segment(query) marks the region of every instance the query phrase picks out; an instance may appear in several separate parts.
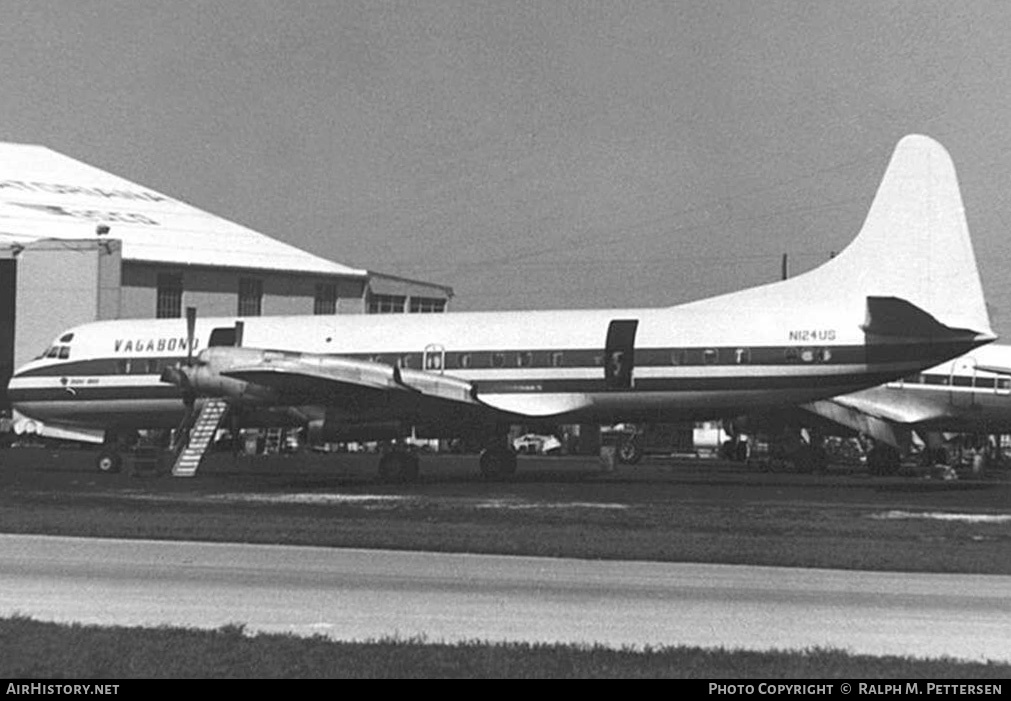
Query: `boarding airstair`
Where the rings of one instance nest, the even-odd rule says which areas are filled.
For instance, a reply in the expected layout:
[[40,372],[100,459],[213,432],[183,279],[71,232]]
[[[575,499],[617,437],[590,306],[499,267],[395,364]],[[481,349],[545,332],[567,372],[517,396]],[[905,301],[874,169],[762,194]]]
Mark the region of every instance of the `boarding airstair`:
[[285,432],[284,428],[271,428],[266,431],[264,449],[264,454],[277,454],[283,452],[284,448]]
[[194,476],[204,456],[208,450],[228,408],[227,402],[222,399],[206,399],[203,404],[191,427],[185,445],[178,455],[173,467],[172,474],[176,477],[190,477]]

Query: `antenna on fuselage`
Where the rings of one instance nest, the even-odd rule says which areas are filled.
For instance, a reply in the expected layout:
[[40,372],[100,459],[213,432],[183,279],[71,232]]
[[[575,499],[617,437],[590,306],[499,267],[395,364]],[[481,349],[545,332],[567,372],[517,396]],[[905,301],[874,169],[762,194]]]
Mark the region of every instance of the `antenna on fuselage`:
[[244,326],[244,321],[236,321],[234,327],[235,331],[234,342],[234,347],[241,347],[243,342]]

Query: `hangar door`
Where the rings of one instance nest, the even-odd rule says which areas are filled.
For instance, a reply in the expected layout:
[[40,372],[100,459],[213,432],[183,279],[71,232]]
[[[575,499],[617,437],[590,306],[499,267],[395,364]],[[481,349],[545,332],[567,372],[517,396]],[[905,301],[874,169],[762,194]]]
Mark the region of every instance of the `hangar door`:
[[14,372],[16,288],[16,259],[0,259],[0,411],[10,409],[6,394],[7,383]]

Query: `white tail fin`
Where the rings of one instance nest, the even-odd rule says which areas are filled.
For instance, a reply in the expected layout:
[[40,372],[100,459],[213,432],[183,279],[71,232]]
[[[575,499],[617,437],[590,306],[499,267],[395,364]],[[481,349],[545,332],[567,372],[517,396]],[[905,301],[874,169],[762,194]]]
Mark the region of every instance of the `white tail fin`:
[[954,166],[947,151],[935,140],[921,135],[908,135],[898,143],[859,235],[838,256],[806,274],[757,289],[733,294],[750,306],[775,305],[791,300],[823,305],[826,310],[862,316],[867,308],[867,297],[896,298],[910,303],[950,328],[967,330],[993,338]]
[[925,310],[946,326],[990,333],[990,325],[956,174],[951,158],[942,145],[926,136],[909,134],[897,145],[860,233],[850,246],[829,263],[811,274],[839,284],[856,285],[874,295],[899,297]]

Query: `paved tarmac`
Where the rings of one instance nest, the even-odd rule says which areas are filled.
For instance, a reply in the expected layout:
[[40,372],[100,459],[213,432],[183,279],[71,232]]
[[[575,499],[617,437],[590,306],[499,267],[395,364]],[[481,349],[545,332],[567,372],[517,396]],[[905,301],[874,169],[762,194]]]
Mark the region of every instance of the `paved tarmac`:
[[259,545],[0,535],[0,615],[27,614],[39,619],[102,624],[211,627],[243,622],[249,631],[290,632],[356,641],[393,635],[451,641],[467,640],[598,643],[610,646],[682,644],[751,649],[834,647],[857,652],[1011,662],[1011,576],[895,573],[629,561],[608,561]]

